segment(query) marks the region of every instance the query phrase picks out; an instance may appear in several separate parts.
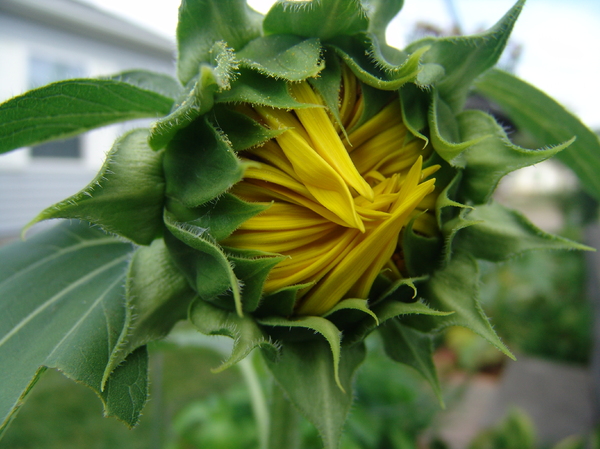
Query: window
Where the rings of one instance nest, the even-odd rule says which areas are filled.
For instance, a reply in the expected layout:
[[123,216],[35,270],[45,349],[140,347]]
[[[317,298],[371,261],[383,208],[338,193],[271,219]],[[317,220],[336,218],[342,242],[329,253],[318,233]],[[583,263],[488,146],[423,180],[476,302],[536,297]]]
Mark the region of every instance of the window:
[[[83,68],[75,64],[45,57],[33,56],[30,58],[29,71],[29,84],[30,88],[36,88],[60,80],[74,78],[79,78],[85,76]],[[82,157],[81,140],[79,136],[65,140],[49,142],[31,148],[30,152],[31,158],[57,158],[64,159],[78,159]]]

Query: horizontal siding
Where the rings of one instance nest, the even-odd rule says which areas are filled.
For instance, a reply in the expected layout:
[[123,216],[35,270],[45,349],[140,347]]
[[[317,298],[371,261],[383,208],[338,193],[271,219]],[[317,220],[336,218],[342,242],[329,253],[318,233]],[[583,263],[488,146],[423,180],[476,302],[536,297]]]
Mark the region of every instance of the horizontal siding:
[[59,172],[22,172],[12,173],[0,172],[0,238],[7,238],[18,235],[21,229],[43,209],[76,193],[88,184],[95,174],[86,170],[79,171]]

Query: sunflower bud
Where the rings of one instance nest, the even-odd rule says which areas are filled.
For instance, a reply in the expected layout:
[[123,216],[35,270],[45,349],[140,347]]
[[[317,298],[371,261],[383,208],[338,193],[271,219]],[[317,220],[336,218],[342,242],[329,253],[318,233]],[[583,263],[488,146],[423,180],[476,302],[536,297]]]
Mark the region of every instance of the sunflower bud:
[[368,299],[373,282],[380,273],[394,281],[405,276],[402,257],[401,234],[411,220],[415,219],[414,229],[429,235],[439,233],[431,211],[435,204],[435,179],[431,178],[440,165],[423,168],[423,160],[432,152],[417,139],[409,140],[397,95],[390,94],[389,103],[369,120],[357,126],[365,104],[359,83],[345,65],[340,101],[340,124],[325,107],[323,99],[307,81],[289,85],[293,98],[309,107],[288,110],[259,106],[244,105],[238,109],[269,129],[280,133],[274,138],[239,155],[248,165],[243,178],[230,192],[246,201],[263,205],[264,211],[244,222],[231,236],[220,242],[223,246],[257,250],[286,256],[270,271],[263,290],[268,294],[292,285],[305,285],[298,292],[294,309],[294,315],[323,315],[345,298]]

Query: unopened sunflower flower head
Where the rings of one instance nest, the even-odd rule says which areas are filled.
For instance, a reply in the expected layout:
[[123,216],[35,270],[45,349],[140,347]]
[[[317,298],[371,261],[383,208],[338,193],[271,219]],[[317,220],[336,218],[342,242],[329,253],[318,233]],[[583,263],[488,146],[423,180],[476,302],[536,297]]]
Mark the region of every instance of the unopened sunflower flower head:
[[[485,112],[463,108],[475,80],[496,64],[524,3],[520,1],[491,29],[479,35],[422,39],[401,50],[387,46],[384,35],[388,22],[401,9],[402,1],[315,0],[277,2],[264,17],[239,0],[182,2],[178,30],[178,95],[169,113],[146,130],[134,130],[118,140],[97,179],[84,191],[42,212],[38,218],[76,218],[88,221],[142,246],[129,275],[128,286],[165,273],[185,279],[185,308],[192,323],[203,333],[233,337],[233,352],[220,368],[227,368],[260,347],[269,368],[292,402],[320,429],[325,441],[332,437],[318,422],[330,405],[323,403],[324,396],[340,403],[341,424],[351,404],[351,378],[365,355],[364,339],[374,331],[380,334],[389,357],[419,370],[440,394],[432,358],[432,335],[450,325],[466,326],[510,356],[478,305],[478,259],[501,262],[530,249],[583,249],[581,245],[541,232],[519,214],[493,201],[492,195],[500,179],[509,172],[545,160],[567,147],[568,143],[533,151],[513,145],[498,122]],[[164,335],[181,316],[167,313],[157,335]],[[147,325],[143,319],[132,322],[127,342],[136,342],[136,326]],[[158,291],[155,301],[171,304],[175,295],[162,297]]]

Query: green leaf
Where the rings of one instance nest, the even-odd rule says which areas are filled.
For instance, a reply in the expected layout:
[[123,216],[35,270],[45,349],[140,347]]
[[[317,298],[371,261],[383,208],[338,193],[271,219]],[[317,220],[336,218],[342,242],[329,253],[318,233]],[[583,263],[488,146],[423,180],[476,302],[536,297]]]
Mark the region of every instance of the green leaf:
[[244,167],[237,158],[225,138],[211,126],[205,118],[201,117],[188,127],[179,131],[168,146],[164,156],[164,170],[167,183],[166,188],[166,195],[177,200],[187,207],[192,208],[203,204],[219,196],[230,188],[242,178]]
[[260,347],[267,351],[270,358],[275,358],[279,347],[258,325],[253,318],[248,315],[242,317],[232,312],[214,306],[202,300],[197,300],[192,305],[190,312],[190,320],[197,327],[199,331],[206,335],[223,335],[232,338],[234,342],[232,352],[228,359],[212,371],[219,372],[232,366],[249,355],[254,348]]
[[465,163],[464,156],[464,151],[476,144],[488,138],[489,135],[479,136],[470,140],[463,140],[460,131],[457,120],[454,114],[447,103],[436,94],[433,95],[432,104],[429,113],[429,125],[431,142],[437,153],[447,162],[453,166],[464,167]]
[[466,219],[471,221],[472,225],[461,230],[456,236],[454,246],[472,253],[475,257],[496,262],[503,261],[517,256],[526,251],[543,249],[550,250],[593,250],[585,246],[560,237],[545,233],[528,221],[526,217],[516,211],[507,208],[497,203],[491,203],[486,205],[480,205],[466,215]]
[[489,71],[476,81],[475,86],[478,92],[498,103],[516,125],[519,128],[529,133],[536,139],[539,146],[550,146],[557,145],[570,139],[575,135],[576,139],[569,148],[559,153],[556,157],[573,170],[581,181],[585,189],[597,199],[600,199],[600,178],[597,174],[600,170],[600,142],[597,135],[584,125],[580,120],[543,92],[510,74],[495,69]]
[[287,82],[282,79],[275,79],[259,73],[253,70],[241,68],[238,79],[232,84],[231,89],[218,92],[215,96],[216,103],[247,103],[267,106],[284,109],[293,109],[311,107],[311,105],[299,102],[292,97],[289,92]]
[[131,84],[145,90],[154,92],[158,94],[169,98],[174,101],[179,98],[182,92],[182,86],[177,80],[170,76],[162,73],[157,73],[145,70],[129,70],[111,76],[106,79],[108,79]]
[[[165,242],[177,266],[188,280],[198,294],[200,298],[206,301],[212,301],[225,308],[233,308],[242,316],[242,302],[240,290],[240,284],[233,270],[231,263],[221,248],[206,229],[179,222],[168,211],[165,215],[165,223],[169,232],[165,232]],[[233,297],[232,302],[229,297],[223,297],[224,293],[231,289]]]
[[309,2],[301,2],[285,0],[274,4],[264,19],[263,24],[264,34],[291,34],[304,37],[313,37],[325,40],[341,35],[352,35],[368,29],[369,23],[365,12],[359,0],[324,0]]
[[152,341],[160,339],[166,336],[178,321],[186,318],[188,310],[195,293],[190,287],[187,281],[170,256],[163,240],[158,238],[148,247],[141,247],[137,249],[131,260],[127,277],[126,290],[127,295],[126,322],[105,373],[105,381],[114,368],[120,364],[126,357],[136,349]]
[[32,90],[22,95],[15,97],[0,105],[0,154],[17,148],[55,139],[63,139],[99,127],[126,120],[157,117],[168,114],[173,103],[172,99],[149,90],[142,89],[126,82],[102,79],[78,79],[59,82]]
[[316,316],[303,316],[291,319],[287,319],[282,317],[268,317],[257,320],[261,325],[268,326],[289,328],[301,328],[308,329],[323,336],[330,346],[330,353],[333,360],[333,366],[334,380],[340,389],[344,389],[340,381],[339,374],[340,351],[341,337],[341,332],[332,322],[325,318]]
[[331,361],[331,349],[329,343],[322,339],[298,342],[286,342],[282,350],[281,359],[274,361],[265,356],[266,363],[278,383],[298,410],[318,429],[326,449],[338,449],[343,426],[351,407],[353,398],[352,389],[352,383],[355,372],[364,359],[366,351],[363,343],[348,347],[343,345],[340,356],[339,375],[341,384],[346,393],[341,390],[335,382],[334,367]]
[[[3,262],[0,276],[0,359],[11,363],[0,363],[0,416],[4,427],[20,405],[22,397],[34,381],[41,366],[57,368],[71,378],[92,388],[103,399],[106,414],[117,417],[132,426],[136,423],[146,398],[146,358],[144,348],[133,355],[113,373],[102,392],[102,377],[125,321],[124,286],[126,270],[132,249],[130,245],[119,241],[85,224],[75,222],[62,224],[48,231],[38,234],[26,242],[17,242],[0,249],[0,258]],[[120,395],[127,385],[132,386],[127,395]]]
[[208,202],[195,208],[186,208],[176,201],[169,201],[167,204],[167,210],[175,217],[177,221],[199,229],[209,230],[211,235],[216,241],[220,241],[226,238],[242,224],[249,219],[268,208],[262,205],[246,202],[233,195],[227,193],[212,201]]
[[253,69],[265,75],[290,81],[300,81],[317,75],[323,68],[321,61],[321,46],[318,39],[303,39],[297,36],[286,34],[277,34],[258,38],[248,43],[243,50],[238,53],[241,66]]
[[450,315],[444,316],[435,316],[419,315],[414,317],[406,318],[406,324],[425,332],[437,332],[449,326],[463,326],[483,337],[509,357],[513,358],[512,354],[500,340],[492,328],[479,303],[479,273],[477,263],[473,257],[466,253],[457,251],[448,265],[444,268],[435,272],[427,283],[419,289],[419,294],[434,309],[446,312],[455,312]]
[[420,58],[426,52],[427,48],[419,49],[409,55],[403,53],[393,61],[388,61],[381,52],[379,44],[373,41],[373,35],[361,33],[355,36],[339,36],[329,44],[362,82],[377,89],[394,91],[411,81],[415,80],[420,70]]
[[393,319],[388,321],[378,329],[383,339],[385,352],[389,357],[397,362],[413,367],[428,381],[440,403],[443,407],[443,398],[435,366],[432,359],[433,353],[433,341],[432,336],[402,324],[401,320],[397,319]]
[[228,105],[219,104],[212,110],[212,114],[209,118],[214,127],[221,130],[230,142],[232,148],[236,153],[259,145],[281,134],[286,129],[271,130],[261,125],[256,121],[244,114],[234,110]]
[[235,50],[240,50],[251,40],[261,35],[260,26],[262,16],[250,8],[245,0],[183,0],[179,9],[179,20],[177,30],[178,52],[178,76],[184,86],[197,74],[201,63],[211,63],[211,50],[215,42],[222,41]]
[[385,33],[389,23],[398,13],[402,8],[405,0],[363,0],[369,19],[369,24],[368,31],[376,35],[380,43],[386,42]]
[[428,51],[422,56],[425,64],[432,63],[443,67],[445,76],[434,85],[453,113],[459,112],[463,107],[468,92],[474,79],[497,62],[504,49],[514,25],[524,5],[525,0],[519,0],[496,25],[486,32],[477,35],[440,38],[426,38],[409,45],[406,50],[410,53],[428,46]]
[[503,130],[493,117],[480,111],[465,111],[458,116],[458,122],[462,139],[476,141],[480,138],[485,138],[474,144],[465,153],[466,166],[463,172],[463,180],[460,193],[476,204],[481,204],[487,202],[496,188],[501,178],[507,174],[520,168],[532,165],[552,157],[572,144],[573,140],[561,144],[551,148],[536,150],[530,150],[519,147],[511,143]]
[[147,144],[148,133],[147,129],[137,129],[126,134],[117,140],[108,155],[102,168],[90,184],[78,193],[42,211],[27,227],[43,220],[55,218],[75,218],[99,225],[108,232],[115,233],[141,245],[147,245],[162,234],[162,215],[165,185],[162,168],[162,153],[152,151]]

